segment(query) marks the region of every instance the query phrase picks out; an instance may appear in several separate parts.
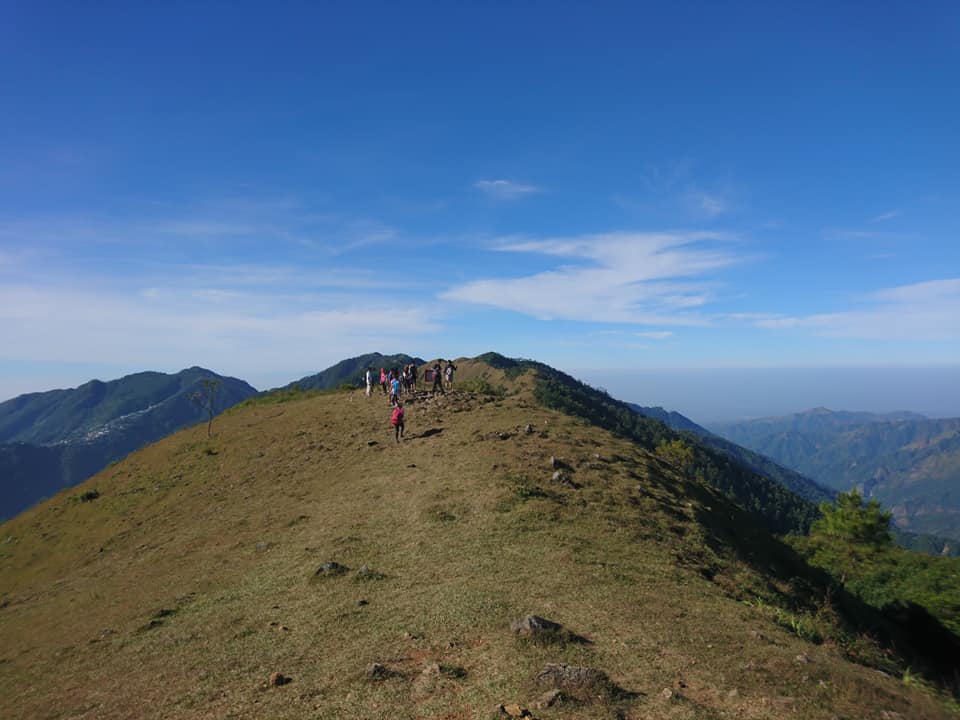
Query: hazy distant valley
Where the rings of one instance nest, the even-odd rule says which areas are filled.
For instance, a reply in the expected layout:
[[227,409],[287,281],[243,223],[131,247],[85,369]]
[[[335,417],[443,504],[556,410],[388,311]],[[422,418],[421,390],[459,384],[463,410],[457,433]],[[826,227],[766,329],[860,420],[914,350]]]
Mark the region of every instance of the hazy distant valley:
[[834,489],[844,491],[857,488],[867,497],[876,498],[893,511],[898,526],[907,530],[960,539],[960,419],[931,419],[909,412],[882,414],[835,411],[819,408],[798,414],[733,423],[710,424],[709,429],[734,442],[771,458],[777,462]]

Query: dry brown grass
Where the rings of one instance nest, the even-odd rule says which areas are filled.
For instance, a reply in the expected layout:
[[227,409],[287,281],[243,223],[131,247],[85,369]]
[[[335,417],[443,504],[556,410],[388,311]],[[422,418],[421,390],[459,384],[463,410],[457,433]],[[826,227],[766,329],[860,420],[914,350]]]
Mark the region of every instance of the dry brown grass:
[[[407,442],[394,445],[386,399],[347,392],[239,408],[218,419],[209,443],[203,426],[184,431],[134,455],[0,527],[0,716],[7,718],[489,718],[500,702],[530,703],[539,692],[532,681],[544,663],[559,662],[597,667],[634,696],[535,711],[539,718],[572,718],[880,718],[885,710],[911,718],[948,717],[936,697],[849,661],[832,645],[812,645],[731,595],[763,592],[771,583],[747,564],[708,547],[704,515],[739,518],[721,497],[674,477],[671,469],[623,440],[533,404],[527,377],[513,383],[486,366],[459,360],[458,384],[485,373],[488,382],[518,390],[508,397],[465,395],[408,404]],[[557,620],[591,643],[539,644],[516,639],[509,623],[528,611]],[[564,458],[579,488],[551,483],[550,456]],[[330,559],[352,568],[340,577],[313,578],[314,570]],[[380,662],[395,674],[375,682],[364,676],[367,665]],[[466,672],[420,677],[433,661]],[[266,687],[274,670],[293,678],[283,687]],[[102,494],[93,502],[76,502],[75,496],[94,487]],[[364,564],[384,576],[363,580],[354,572]],[[705,563],[715,564],[712,582],[701,572]],[[660,696],[665,687],[679,691],[672,700]]]

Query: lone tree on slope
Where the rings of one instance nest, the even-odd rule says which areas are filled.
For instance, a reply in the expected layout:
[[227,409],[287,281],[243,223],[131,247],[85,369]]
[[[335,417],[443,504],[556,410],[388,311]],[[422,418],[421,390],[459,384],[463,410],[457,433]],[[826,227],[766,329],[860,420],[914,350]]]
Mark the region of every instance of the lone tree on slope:
[[208,438],[212,437],[212,424],[215,413],[215,409],[217,397],[221,389],[222,381],[218,379],[210,377],[202,380],[198,389],[190,395],[190,399],[203,411],[207,414],[208,422],[207,426],[208,434]]

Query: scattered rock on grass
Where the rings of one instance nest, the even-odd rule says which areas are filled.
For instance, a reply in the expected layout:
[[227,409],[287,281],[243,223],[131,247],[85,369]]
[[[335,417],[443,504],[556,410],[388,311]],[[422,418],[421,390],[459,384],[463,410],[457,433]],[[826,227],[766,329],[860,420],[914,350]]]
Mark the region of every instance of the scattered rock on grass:
[[533,614],[529,614],[518,620],[511,623],[511,629],[515,634],[526,637],[543,635],[548,634],[558,634],[562,629],[562,625],[539,616]]
[[376,580],[383,579],[385,576],[381,573],[372,569],[367,564],[363,564],[357,571],[356,576],[358,580]]
[[341,575],[349,571],[349,568],[335,561],[327,561],[322,564],[315,573],[315,576],[320,577],[324,577]]
[[278,672],[274,672],[270,675],[269,682],[270,687],[278,687],[292,682],[292,679]]
[[496,711],[498,717],[507,717],[518,718],[531,717],[531,714],[528,709],[521,707],[519,704],[513,703],[501,704],[497,706]]

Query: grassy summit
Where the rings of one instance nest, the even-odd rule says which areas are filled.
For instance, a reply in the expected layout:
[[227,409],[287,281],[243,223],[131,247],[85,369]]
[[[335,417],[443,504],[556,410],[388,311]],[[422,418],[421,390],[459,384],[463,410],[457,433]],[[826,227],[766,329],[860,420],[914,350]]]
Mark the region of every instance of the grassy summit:
[[[835,603],[822,596],[818,576],[747,513],[665,455],[537,402],[535,374],[461,359],[457,391],[439,399],[421,395],[407,403],[407,441],[394,444],[386,399],[359,391],[280,395],[249,401],[216,419],[212,441],[201,426],[168,437],[0,527],[0,717],[33,718],[491,718],[499,704],[519,703],[541,718],[894,718],[953,718],[942,699],[898,663],[847,625]],[[550,662],[602,670],[614,685],[563,690],[568,699],[538,710],[532,704],[548,688],[536,678]],[[571,633],[540,642],[515,636],[510,624],[530,612],[560,623]],[[347,570],[315,574],[328,561]],[[291,681],[270,686],[271,673],[281,673]]]

